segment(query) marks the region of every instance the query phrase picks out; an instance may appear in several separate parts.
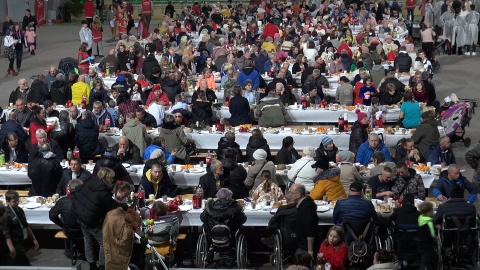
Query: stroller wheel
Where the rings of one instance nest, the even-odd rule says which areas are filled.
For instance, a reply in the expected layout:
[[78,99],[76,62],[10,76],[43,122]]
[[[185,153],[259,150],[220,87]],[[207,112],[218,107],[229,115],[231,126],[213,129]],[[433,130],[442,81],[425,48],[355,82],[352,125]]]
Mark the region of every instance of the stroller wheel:
[[469,138],[465,138],[464,141],[464,145],[465,147],[469,147],[471,144],[471,139]]

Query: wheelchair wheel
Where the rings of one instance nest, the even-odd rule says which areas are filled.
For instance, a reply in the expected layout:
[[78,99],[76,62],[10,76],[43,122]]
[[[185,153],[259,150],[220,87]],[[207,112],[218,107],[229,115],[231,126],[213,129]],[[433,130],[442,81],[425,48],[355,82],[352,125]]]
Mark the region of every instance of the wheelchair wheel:
[[238,237],[237,242],[237,248],[236,252],[237,266],[239,269],[245,269],[247,266],[247,244],[246,237],[242,234],[241,233]]
[[208,255],[208,246],[206,237],[205,233],[202,233],[199,237],[197,241],[196,255],[196,259],[195,261],[196,267],[201,268],[205,268]]
[[442,237],[441,232],[439,232],[436,238],[437,238],[437,261],[438,259],[437,266],[437,270],[443,270],[443,259],[442,255],[443,251]]
[[276,270],[283,270],[282,242],[281,236],[279,232],[277,233],[276,233],[274,237],[273,254],[272,253],[273,256],[272,263]]

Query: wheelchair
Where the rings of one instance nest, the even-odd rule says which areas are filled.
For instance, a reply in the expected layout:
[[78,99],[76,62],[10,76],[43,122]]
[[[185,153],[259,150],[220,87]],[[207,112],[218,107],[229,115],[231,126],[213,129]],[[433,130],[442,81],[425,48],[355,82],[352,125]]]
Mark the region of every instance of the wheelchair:
[[480,221],[478,215],[472,216],[446,216],[444,215],[442,219],[443,221],[441,227],[438,231],[436,239],[437,243],[438,269],[442,270],[444,265],[453,263],[456,265],[464,264],[466,261],[470,261],[472,269],[480,269]]
[[[223,252],[231,250],[232,246],[231,243],[224,245],[220,246],[213,243],[212,238],[207,233],[204,227],[202,227],[202,232],[197,240],[196,253],[195,263],[197,268],[206,268],[208,264],[214,261],[215,252]],[[242,228],[241,228],[235,232],[235,244],[234,248],[236,259],[237,269],[245,269],[248,263],[247,254],[247,241],[245,236],[242,231]]]
[[296,236],[294,226],[296,224],[289,224],[285,222],[281,222],[281,228],[276,230],[274,236],[273,250],[272,259],[272,265],[274,265],[276,270],[283,270],[285,266],[290,262],[294,255],[296,250]]
[[407,262],[408,265],[412,265],[416,261],[418,257],[417,247],[418,237],[418,224],[397,224],[395,222],[393,228],[388,228],[392,236],[393,234],[393,247],[396,255],[399,260]]

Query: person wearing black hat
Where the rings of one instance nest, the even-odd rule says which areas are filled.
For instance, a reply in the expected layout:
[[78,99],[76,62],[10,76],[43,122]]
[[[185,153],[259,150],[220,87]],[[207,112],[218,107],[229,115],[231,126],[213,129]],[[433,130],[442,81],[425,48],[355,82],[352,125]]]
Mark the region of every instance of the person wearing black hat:
[[389,221],[393,221],[397,224],[417,224],[420,213],[415,205],[414,200],[414,195],[410,193],[408,193],[404,195],[401,207],[394,209],[394,211],[390,217],[389,216]]
[[55,110],[53,107],[53,103],[49,100],[45,100],[43,103],[47,119],[49,117],[54,117],[59,118],[59,111]]
[[356,181],[351,184],[349,190],[349,195],[347,199],[338,200],[335,206],[333,213],[333,220],[335,224],[340,225],[342,224],[344,220],[367,220],[371,219],[376,220],[378,217],[377,213],[371,201],[367,200],[363,198],[363,183]]
[[340,169],[337,167],[330,168],[329,164],[329,160],[328,156],[323,156],[320,160],[316,161],[316,163],[310,166],[315,170],[318,175],[314,179],[314,186],[310,193],[310,197],[315,200],[321,200],[325,196],[332,201],[347,197],[344,189],[342,184],[340,180]]

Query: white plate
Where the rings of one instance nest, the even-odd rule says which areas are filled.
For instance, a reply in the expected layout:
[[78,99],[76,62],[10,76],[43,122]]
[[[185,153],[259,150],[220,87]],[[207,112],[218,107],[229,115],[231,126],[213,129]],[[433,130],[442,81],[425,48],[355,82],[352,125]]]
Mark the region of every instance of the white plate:
[[317,212],[326,212],[330,211],[330,207],[327,205],[317,205]]
[[[169,197],[167,197],[167,202],[173,200],[173,198]],[[163,199],[161,198],[154,200],[157,201],[162,201],[163,203]]]
[[23,172],[27,172],[27,169],[26,168],[22,168],[18,171]]
[[5,166],[1,166],[0,169],[0,171],[6,171],[7,170]]
[[318,206],[328,205],[328,202],[321,200],[315,200],[315,204]]
[[124,168],[128,168],[132,165],[127,163],[122,163],[122,166],[126,167]]
[[313,135],[316,133],[312,131],[312,133],[306,132],[302,132],[301,135]]
[[328,131],[327,134],[330,135],[339,135],[342,133],[339,133],[341,132],[337,133],[334,131]]
[[193,168],[189,169],[189,172],[192,173],[201,173],[205,172],[205,169],[203,168]]
[[41,207],[43,205],[40,203],[28,203],[24,205],[24,208],[29,209],[33,209]]
[[191,204],[183,204],[178,206],[180,211],[188,211],[192,209],[193,207],[193,205]]

